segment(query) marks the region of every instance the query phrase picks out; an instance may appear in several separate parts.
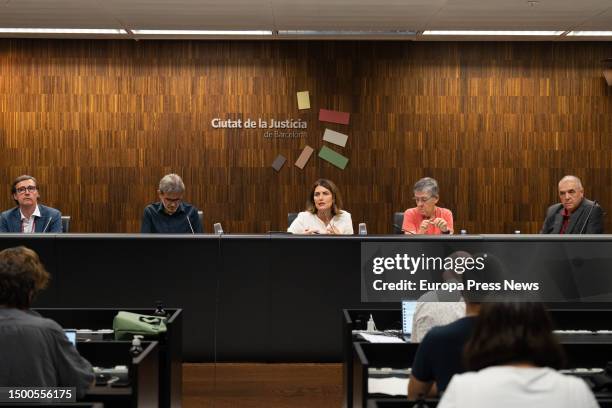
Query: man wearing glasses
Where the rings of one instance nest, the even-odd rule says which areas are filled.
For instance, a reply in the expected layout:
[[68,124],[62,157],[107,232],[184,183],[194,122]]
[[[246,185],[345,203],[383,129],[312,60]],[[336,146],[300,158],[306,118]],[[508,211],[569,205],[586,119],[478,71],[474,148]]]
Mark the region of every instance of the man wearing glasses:
[[159,185],[158,193],[160,201],[149,205],[145,208],[141,228],[141,233],[166,233],[170,234],[181,233],[187,233],[194,234],[203,232],[197,208],[187,203],[181,201],[185,190],[185,186],[180,176],[173,174],[168,174],[161,179]]
[[17,233],[62,233],[61,213],[56,209],[39,204],[38,203],[39,194],[37,181],[34,177],[27,175],[23,175],[16,178],[12,185],[11,192],[17,207],[3,212],[0,216],[0,232]]
[[426,235],[449,234],[453,234],[453,216],[450,210],[436,206],[439,199],[439,190],[437,181],[429,177],[425,177],[416,182],[413,189],[416,207],[407,209],[404,214],[404,219],[402,229],[406,234],[413,234],[417,235],[422,234]]

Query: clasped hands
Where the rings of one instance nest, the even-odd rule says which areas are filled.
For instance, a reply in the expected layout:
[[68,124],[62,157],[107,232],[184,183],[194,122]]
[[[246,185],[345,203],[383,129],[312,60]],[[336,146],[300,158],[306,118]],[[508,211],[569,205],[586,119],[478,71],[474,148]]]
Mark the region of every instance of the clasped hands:
[[328,224],[325,229],[325,230],[322,231],[318,229],[312,228],[305,228],[304,230],[304,234],[309,235],[318,234],[322,234],[339,235],[340,231],[334,226],[330,224]]
[[430,219],[426,219],[422,221],[419,228],[423,231],[426,231],[430,225],[433,225],[437,227],[443,232],[447,232],[448,230],[448,226],[446,221],[442,218],[437,217],[439,218]]

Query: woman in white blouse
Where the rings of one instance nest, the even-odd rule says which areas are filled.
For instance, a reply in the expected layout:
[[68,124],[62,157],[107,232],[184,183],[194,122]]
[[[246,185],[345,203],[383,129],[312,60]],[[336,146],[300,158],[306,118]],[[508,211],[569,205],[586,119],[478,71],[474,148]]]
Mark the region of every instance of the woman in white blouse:
[[341,209],[342,203],[340,195],[337,187],[332,181],[325,179],[319,179],[314,184],[311,190],[306,206],[306,210],[299,213],[297,217],[288,228],[288,232],[295,234],[353,234],[353,227],[350,213]]
[[482,303],[475,328],[464,350],[464,358],[467,370],[474,371],[455,375],[446,389],[437,408],[513,408],[517,407],[558,408],[597,408],[598,405],[593,394],[583,379],[563,374],[555,370],[562,366],[564,361],[563,350],[553,332],[553,327],[547,312],[541,303],[514,302]]

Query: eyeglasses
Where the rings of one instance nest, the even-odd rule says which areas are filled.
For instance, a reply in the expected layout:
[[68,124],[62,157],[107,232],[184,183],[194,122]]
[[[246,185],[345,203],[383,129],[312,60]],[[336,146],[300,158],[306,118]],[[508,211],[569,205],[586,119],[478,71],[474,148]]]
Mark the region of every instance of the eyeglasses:
[[24,194],[27,190],[27,192],[32,193],[37,191],[37,187],[35,186],[29,186],[25,187],[20,187],[16,189],[16,192],[19,194]]
[[421,203],[419,202],[425,203],[431,199],[433,197],[431,196],[427,197],[415,197],[413,198],[416,204]]

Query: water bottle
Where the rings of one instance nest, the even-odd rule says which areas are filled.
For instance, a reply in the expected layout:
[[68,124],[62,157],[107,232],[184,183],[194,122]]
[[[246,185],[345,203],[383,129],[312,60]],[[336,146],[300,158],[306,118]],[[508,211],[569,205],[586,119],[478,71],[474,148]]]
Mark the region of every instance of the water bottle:
[[375,332],[376,330],[376,326],[371,313],[369,319],[367,322],[367,326],[366,330],[369,332]]
[[460,235],[467,235],[467,230],[463,229],[460,230]]

